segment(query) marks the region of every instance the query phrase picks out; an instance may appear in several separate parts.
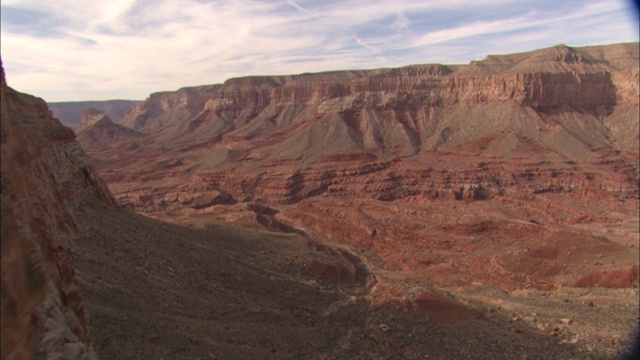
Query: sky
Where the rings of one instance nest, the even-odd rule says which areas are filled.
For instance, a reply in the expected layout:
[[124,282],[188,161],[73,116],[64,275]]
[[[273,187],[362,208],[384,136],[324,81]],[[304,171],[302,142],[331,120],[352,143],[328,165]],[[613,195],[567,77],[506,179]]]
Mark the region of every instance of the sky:
[[1,0],[0,50],[8,84],[16,90],[41,97],[50,102],[119,99],[143,100],[153,92],[174,90],[187,86],[221,83],[230,78],[253,75],[277,75],[336,70],[392,67],[428,63],[465,64],[472,60],[480,60],[491,54],[504,54],[527,51],[563,44],[570,46],[585,46],[638,41],[638,17],[632,0],[296,0],[18,0]]

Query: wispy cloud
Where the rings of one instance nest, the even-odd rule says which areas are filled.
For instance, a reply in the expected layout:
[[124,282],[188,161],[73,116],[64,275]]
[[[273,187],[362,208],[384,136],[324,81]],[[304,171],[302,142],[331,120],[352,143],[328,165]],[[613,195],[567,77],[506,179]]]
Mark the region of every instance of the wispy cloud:
[[299,10],[303,12],[307,12],[307,10],[302,7],[297,3],[295,1],[289,0],[291,1],[287,1],[288,4]]
[[86,1],[74,0],[2,0],[1,50],[9,84],[17,89],[43,97],[49,101],[119,98],[140,99],[155,91],[170,90],[184,86],[221,82],[230,77],[258,74],[281,74],[342,69],[386,67],[429,62],[461,63],[492,53],[517,52],[558,44],[579,45],[637,41],[637,25],[630,20],[623,0],[551,1],[480,0],[471,3],[462,0],[438,1],[425,0],[279,1],[239,0],[234,1],[194,0],[187,1],[151,0]]

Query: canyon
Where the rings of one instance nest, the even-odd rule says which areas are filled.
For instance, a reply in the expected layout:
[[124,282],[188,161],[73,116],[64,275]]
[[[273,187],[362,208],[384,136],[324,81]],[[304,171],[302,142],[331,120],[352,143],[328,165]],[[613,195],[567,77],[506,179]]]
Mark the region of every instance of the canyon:
[[[523,327],[521,336],[510,330],[504,319],[492,313],[487,319],[437,292],[422,294],[420,315],[383,304],[372,304],[368,296],[376,281],[364,259],[337,243],[300,232],[284,233],[209,222],[205,227],[190,228],[151,219],[117,206],[113,197],[70,131],[54,118],[43,100],[8,88],[3,75],[1,124],[2,176],[2,272],[1,276],[2,359],[38,359],[155,358],[189,359],[198,358],[352,358],[401,357],[405,358],[464,356],[475,352],[470,343],[483,347],[482,357],[489,358],[499,352],[513,358],[525,353],[541,357],[551,354],[570,356],[578,351],[574,345],[546,344],[545,337]],[[80,139],[111,138],[113,129],[123,130],[97,111],[90,110],[82,123],[83,127],[100,129]],[[443,308],[458,321],[439,325]]]
[[21,359],[56,352],[75,358],[205,358],[317,358],[321,359],[452,358],[611,358],[623,354],[638,327],[639,141],[639,51],[637,43],[572,48],[564,45],[511,55],[491,55],[467,65],[415,65],[399,68],[237,78],[225,82],[152,94],[118,119],[93,108],[86,111],[74,134],[55,119],[42,100],[16,92],[2,83],[2,358]]
[[[157,219],[196,228],[221,223],[291,234],[305,234],[328,239],[369,260],[376,283],[368,295],[373,304],[419,309],[421,299],[434,290],[447,294],[448,299],[472,306],[498,306],[513,313],[513,319],[528,319],[530,328],[555,334],[554,315],[542,321],[539,313],[554,314],[558,299],[573,305],[571,318],[582,318],[578,307],[621,306],[628,319],[615,330],[578,319],[567,341],[582,344],[582,349],[608,348],[631,329],[638,317],[638,88],[638,43],[574,48],[562,45],[520,54],[495,55],[464,65],[427,64],[391,69],[357,70],[283,76],[260,76],[232,79],[220,84],[156,93],[132,108],[118,123],[140,134],[89,144],[81,141],[121,206]],[[550,297],[543,305],[531,299]]]
[[[392,268],[423,272],[436,283],[443,276],[457,284],[482,283],[510,290],[527,288],[548,289],[591,283],[609,287],[628,287],[637,282],[637,258],[638,149],[638,44],[619,44],[610,46],[571,48],[563,45],[521,54],[491,56],[465,66],[419,65],[402,68],[232,79],[222,84],[154,94],[132,108],[119,123],[140,133],[92,145],[82,141],[87,131],[79,131],[79,141],[98,162],[98,167],[120,205],[160,219],[180,222],[203,218],[297,230],[325,236],[374,253]],[[599,251],[615,253],[616,260],[606,262],[588,258]],[[566,245],[570,257],[550,249]],[[603,263],[597,266],[576,266],[587,261]],[[576,248],[602,249],[582,252]],[[598,202],[597,211],[587,206]]]

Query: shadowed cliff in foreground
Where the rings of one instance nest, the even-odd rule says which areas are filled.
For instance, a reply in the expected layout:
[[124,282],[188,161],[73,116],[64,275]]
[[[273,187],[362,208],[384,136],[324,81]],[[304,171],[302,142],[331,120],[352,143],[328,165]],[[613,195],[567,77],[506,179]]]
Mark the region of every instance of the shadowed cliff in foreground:
[[53,117],[42,99],[20,93],[8,87],[2,69],[1,98],[2,212],[2,359],[45,358],[57,354],[70,359],[90,359],[96,357],[89,349],[91,345],[91,333],[87,325],[86,311],[73,266],[69,262],[62,246],[64,240],[80,234],[75,211],[81,202],[96,202],[115,205],[113,198],[103,182],[97,177],[89,159],[75,141],[73,131],[63,126]]

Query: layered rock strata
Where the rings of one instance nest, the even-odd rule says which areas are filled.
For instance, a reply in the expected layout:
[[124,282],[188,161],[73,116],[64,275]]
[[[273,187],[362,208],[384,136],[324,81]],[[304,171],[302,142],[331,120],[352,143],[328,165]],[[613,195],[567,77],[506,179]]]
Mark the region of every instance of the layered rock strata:
[[[101,170],[120,203],[135,210],[171,219],[230,212],[229,218],[248,219],[277,228],[292,227],[321,234],[374,251],[393,268],[424,270],[453,283],[489,283],[509,289],[530,287],[545,288],[591,283],[613,286],[637,284],[637,262],[632,248],[637,231],[638,177],[638,43],[578,48],[560,46],[518,54],[494,56],[465,65],[417,65],[400,68],[232,79],[222,84],[152,95],[124,120],[149,136],[132,151],[117,145],[110,150],[87,148],[101,163]],[[549,270],[556,258],[525,258],[522,263],[539,265],[538,271],[504,264],[564,232],[612,239],[628,248],[605,247],[603,251],[621,251],[620,261],[579,270]],[[476,241],[496,241],[495,254],[483,253],[477,259],[468,240],[477,229]],[[604,280],[603,271],[634,274],[623,281]],[[599,263],[594,254],[583,253],[575,261]],[[278,212],[267,220],[259,206],[271,207]],[[537,230],[507,232],[525,222]],[[432,259],[422,253],[438,248],[441,252]],[[457,236],[448,226],[465,228]],[[462,252],[468,263],[454,259]],[[468,268],[471,264],[495,264]],[[528,241],[515,243],[514,236]],[[500,274],[511,274],[501,281]]]
[[87,317],[74,268],[68,261],[62,244],[65,240],[79,233],[73,209],[82,202],[96,202],[114,204],[114,199],[104,183],[97,176],[90,160],[74,140],[75,136],[72,130],[63,126],[53,117],[42,99],[17,92],[7,86],[3,70],[1,89],[2,214],[2,359],[52,358],[56,356],[67,359],[91,359],[96,357],[91,348],[91,333],[87,325]]
[[219,85],[212,85],[189,88],[184,88],[174,92],[165,92],[152,94],[150,99],[139,104],[134,105],[125,115],[120,122],[121,124],[134,129],[146,128],[148,129],[173,124],[180,121],[185,118],[189,118],[197,114],[207,101],[210,95],[220,87]]
[[[607,121],[628,113],[637,114],[638,44],[621,44],[608,47],[572,48],[561,46],[516,55],[493,56],[466,66],[420,65],[390,69],[231,79],[222,85],[182,89],[174,93],[154,94],[125,117],[121,124],[148,131],[165,126],[172,128],[174,141],[184,140],[194,144],[206,141],[206,148],[219,141],[237,144],[241,140],[253,140],[241,149],[252,152],[252,159],[263,157],[324,159],[316,156],[362,151],[379,157],[413,154],[450,145],[461,145],[501,130],[541,142],[545,132],[555,130],[574,141],[585,143],[590,147],[612,146],[616,142],[626,145],[623,150],[637,149],[637,135],[607,130]],[[580,113],[583,128],[572,126],[570,116]],[[546,148],[563,151],[563,146],[546,143]]]

